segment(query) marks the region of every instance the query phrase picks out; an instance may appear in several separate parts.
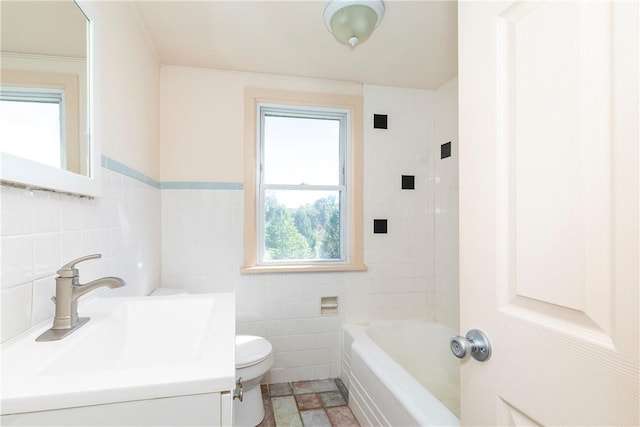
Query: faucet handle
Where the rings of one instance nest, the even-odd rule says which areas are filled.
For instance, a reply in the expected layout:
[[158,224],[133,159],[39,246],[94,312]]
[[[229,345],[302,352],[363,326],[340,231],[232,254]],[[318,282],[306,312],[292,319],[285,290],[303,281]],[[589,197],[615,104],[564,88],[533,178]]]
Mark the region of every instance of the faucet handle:
[[101,254],[91,254],[93,255],[88,255],[74,260],[62,266],[56,273],[61,277],[75,277],[79,274],[76,268],[74,268],[76,264],[88,260],[101,258]]

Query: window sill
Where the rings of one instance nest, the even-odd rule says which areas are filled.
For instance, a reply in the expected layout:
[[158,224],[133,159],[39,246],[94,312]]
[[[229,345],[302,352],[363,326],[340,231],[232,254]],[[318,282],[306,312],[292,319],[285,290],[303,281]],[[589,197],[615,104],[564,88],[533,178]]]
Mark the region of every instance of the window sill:
[[239,270],[243,274],[283,273],[294,273],[317,272],[329,272],[352,271],[367,271],[367,266],[363,264],[333,264],[331,265],[285,265],[263,266],[243,267]]

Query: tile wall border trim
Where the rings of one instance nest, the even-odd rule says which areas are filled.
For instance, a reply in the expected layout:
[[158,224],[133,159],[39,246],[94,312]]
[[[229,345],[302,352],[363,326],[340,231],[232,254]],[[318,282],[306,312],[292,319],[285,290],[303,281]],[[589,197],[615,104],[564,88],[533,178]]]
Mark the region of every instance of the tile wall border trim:
[[159,182],[128,166],[104,155],[101,155],[101,163],[102,167],[117,173],[124,175],[128,177],[156,188],[160,189],[160,184]]
[[243,183],[225,182],[159,182],[128,166],[104,155],[101,155],[101,166],[112,171],[126,176],[161,190],[243,190]]

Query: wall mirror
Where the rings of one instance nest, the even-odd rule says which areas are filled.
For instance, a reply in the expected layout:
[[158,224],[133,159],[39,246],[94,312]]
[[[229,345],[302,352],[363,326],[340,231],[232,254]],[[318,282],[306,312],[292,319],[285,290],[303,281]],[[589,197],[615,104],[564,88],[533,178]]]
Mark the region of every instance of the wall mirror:
[[2,181],[90,196],[99,196],[99,154],[94,131],[92,95],[93,68],[91,64],[93,42],[90,18],[74,0],[41,1],[3,0],[0,27],[0,154],[1,158],[0,175]]

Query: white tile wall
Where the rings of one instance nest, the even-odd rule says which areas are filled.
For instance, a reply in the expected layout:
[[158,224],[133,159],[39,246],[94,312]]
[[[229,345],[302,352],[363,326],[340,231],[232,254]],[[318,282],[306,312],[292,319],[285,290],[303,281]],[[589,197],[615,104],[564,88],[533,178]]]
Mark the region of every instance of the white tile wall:
[[[436,303],[434,296],[434,174],[432,146],[433,142],[433,91],[372,86],[364,86],[365,183],[364,206],[365,219],[364,230],[365,261],[370,269],[364,273],[348,273],[346,277],[345,300],[345,321],[350,322],[392,319],[414,318],[434,320]],[[388,114],[388,129],[373,129],[373,114]],[[388,219],[388,234],[373,234],[373,219]],[[401,190],[401,175],[415,175],[415,190]]]
[[119,276],[127,281],[128,286],[117,290],[102,290],[94,292],[107,296],[145,295],[160,285],[160,190],[115,172],[102,168],[103,197],[94,199],[2,185],[0,190],[1,238],[1,258],[2,342],[51,317],[54,307],[50,299],[55,293],[55,273],[62,264],[81,256],[93,253],[102,253],[103,259],[79,264],[82,283],[107,275]]
[[242,190],[162,190],[162,281],[163,287],[186,289],[196,292],[231,291],[238,291],[239,273],[239,261],[242,255],[242,224],[243,220],[242,201]]
[[341,322],[340,316],[320,316],[320,297],[344,294],[344,277],[343,273],[317,274],[277,274],[241,275],[243,231],[243,192],[239,190],[167,190],[162,190],[162,286],[185,289],[194,292],[236,292],[237,332],[241,334],[252,334],[266,337],[274,346],[274,366],[267,377],[266,382],[278,382],[338,376],[339,333]]

